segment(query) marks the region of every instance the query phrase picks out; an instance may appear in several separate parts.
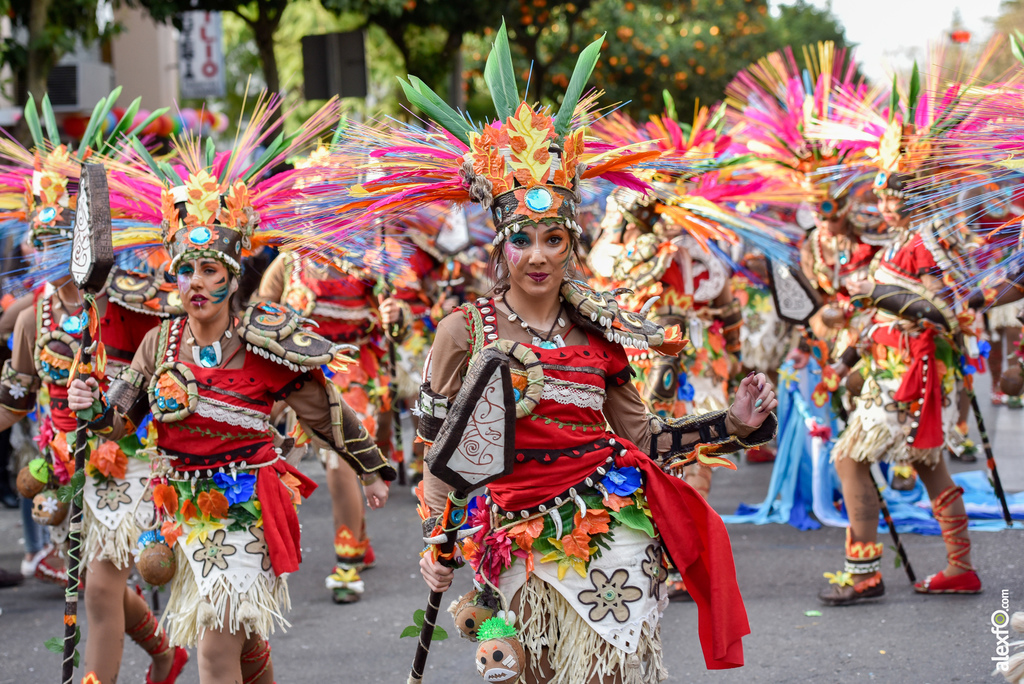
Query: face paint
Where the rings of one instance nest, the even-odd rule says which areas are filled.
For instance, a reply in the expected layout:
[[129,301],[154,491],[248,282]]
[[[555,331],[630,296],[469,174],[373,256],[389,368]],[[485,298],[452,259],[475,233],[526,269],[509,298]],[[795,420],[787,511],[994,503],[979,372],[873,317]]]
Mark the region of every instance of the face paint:
[[226,277],[217,282],[221,285],[211,293],[213,303],[218,304],[223,302],[230,294],[229,284]]
[[183,299],[190,288],[194,273],[190,266],[182,266],[179,270],[177,276],[177,283],[179,291]]
[[513,266],[517,266],[521,260],[523,255],[523,249],[518,246],[514,245],[512,241],[516,236],[514,236],[504,243],[504,254],[508,262]]

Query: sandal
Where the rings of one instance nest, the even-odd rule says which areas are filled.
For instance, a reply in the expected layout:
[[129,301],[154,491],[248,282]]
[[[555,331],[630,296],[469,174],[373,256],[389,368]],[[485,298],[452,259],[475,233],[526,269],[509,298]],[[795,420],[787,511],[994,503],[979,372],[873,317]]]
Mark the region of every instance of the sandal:
[[158,682],[151,679],[152,663],[146,674],[146,684],[175,684],[178,677],[186,665],[189,659],[188,650],[182,647],[175,647],[172,665],[167,677]]
[[[853,582],[853,576],[845,572],[836,573],[830,581],[829,586],[818,595],[819,600],[827,606],[845,606],[873,602],[883,597],[885,592],[884,582],[880,570],[857,582]],[[829,575],[833,573],[825,573]]]
[[972,570],[950,577],[945,576],[943,572],[930,575],[914,585],[915,592],[922,594],[979,594],[983,591],[980,579],[976,572]]

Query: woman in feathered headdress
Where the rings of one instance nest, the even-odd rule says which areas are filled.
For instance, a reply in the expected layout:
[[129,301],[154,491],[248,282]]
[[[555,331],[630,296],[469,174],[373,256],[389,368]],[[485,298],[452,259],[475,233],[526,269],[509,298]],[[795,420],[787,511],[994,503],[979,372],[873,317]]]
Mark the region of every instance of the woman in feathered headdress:
[[[651,419],[631,382],[625,346],[671,354],[681,351],[680,339],[644,317],[620,308],[609,293],[596,292],[575,277],[574,259],[581,232],[577,217],[583,182],[600,177],[639,189],[648,187],[629,171],[639,162],[659,155],[648,145],[616,148],[588,138],[574,111],[599,54],[601,39],[583,50],[558,113],[523,102],[514,74],[505,27],[498,31],[485,71],[498,117],[477,128],[413,77],[404,86],[409,99],[432,119],[427,132],[369,150],[374,167],[384,176],[363,185],[368,211],[382,217],[426,201],[478,202],[491,210],[495,228],[493,264],[497,283],[492,295],[459,309],[440,322],[420,397],[420,437],[435,443],[447,416],[466,416],[484,396],[460,391],[486,345],[511,354],[514,404],[492,408],[515,413],[513,471],[490,484],[473,515],[476,532],[463,549],[483,589],[458,604],[494,616],[481,625],[457,622],[465,637],[479,637],[478,670],[491,681],[528,671],[531,681],[588,682],[592,681],[655,682],[664,678],[657,621],[664,592],[662,559],[666,548],[687,578],[700,610],[700,634],[708,667],[724,668],[742,665],[741,637],[749,631],[735,579],[728,536],[720,519],[690,486],[662,470],[700,457],[706,462],[774,431],[774,392],[761,375],[743,380],[734,407],[692,420]],[[449,486],[429,472],[425,474],[425,530],[435,539]],[[441,592],[451,585],[453,572],[428,551],[419,563],[426,583]],[[455,417],[446,431],[458,429]]]
[[337,118],[337,103],[328,103],[294,134],[286,137],[270,119],[276,101],[261,98],[230,154],[218,155],[212,142],[189,137],[172,141],[181,165],[156,162],[138,145],[135,151],[150,167],[149,174],[135,178],[139,216],[156,206],[184,314],[165,321],[141,340],[132,362],[101,395],[94,382],[73,381],[67,403],[76,412],[101,403],[90,429],[113,440],[132,433],[146,413],[152,413],[155,427],[153,497],[162,524],[139,542],[163,549],[165,567],[175,568],[167,610],[168,639],[176,646],[197,645],[201,683],[273,681],[268,637],[290,606],[286,575],[297,570],[302,556],[296,507],[316,486],[285,460],[269,421],[272,408],[278,400],[290,405],[308,432],[333,449],[362,474],[367,502],[375,509],[387,501],[387,482],[396,476],[352,410],[342,402],[334,385],[326,381],[320,366],[344,362],[336,345],[303,328],[303,319],[280,304],[256,303],[237,316],[230,299],[238,287],[243,255],[256,243],[315,243],[315,225],[307,236],[280,230],[281,216],[303,211],[302,193],[296,186],[301,170],[260,178]]
[[[140,103],[137,98],[107,134],[100,132],[118,97],[119,88],[98,103],[78,147],[61,144],[49,99],[43,97],[41,121],[31,98],[24,113],[35,144],[31,152],[9,139],[0,140],[0,152],[7,164],[1,173],[5,179],[22,176],[26,193],[19,220],[27,225],[37,267],[15,275],[31,283],[34,291],[12,304],[10,310],[19,311],[13,334],[12,355],[0,376],[0,425],[4,430],[27,414],[39,396],[47,398],[39,407],[39,429],[43,458],[35,460],[18,475],[23,495],[34,500],[46,523],[57,525],[68,507],[55,496],[54,489],[71,481],[74,471],[73,447],[76,416],[68,405],[66,384],[75,364],[83,330],[87,325],[104,327],[92,373],[93,382],[107,386],[107,377],[130,363],[131,353],[149,329],[174,310],[168,293],[154,277],[115,268],[103,290],[92,300],[84,300],[67,273],[71,232],[77,204],[76,190],[83,162],[104,164],[108,172],[108,187],[115,200],[128,192],[122,176],[129,167],[124,143],[162,112],[131,128]],[[140,502],[149,465],[141,456],[139,438],[132,433],[119,443],[100,439],[93,442],[85,472],[82,563],[89,573],[84,602],[90,628],[85,647],[84,667],[104,681],[114,681],[120,668],[124,632],[153,658],[147,678],[173,683],[187,661],[187,651],[171,647],[144,599],[126,586],[138,531],[134,512],[151,505]],[[117,232],[128,225],[118,221]]]

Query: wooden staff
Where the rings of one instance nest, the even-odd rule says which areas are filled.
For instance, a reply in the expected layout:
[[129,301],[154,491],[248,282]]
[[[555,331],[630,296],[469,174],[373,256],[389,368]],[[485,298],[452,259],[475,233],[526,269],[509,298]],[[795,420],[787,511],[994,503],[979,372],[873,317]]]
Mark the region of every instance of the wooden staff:
[[996,465],[994,454],[975,392],[973,388],[968,391],[972,408],[985,452],[987,465],[991,473],[994,490],[1000,502],[1005,522],[1009,527],[1013,527],[1013,521],[1006,497],[1001,482]]
[[[111,232],[109,197],[105,169],[101,164],[83,164],[80,177],[78,199],[75,213],[70,271],[72,279],[81,292],[86,303],[85,313],[88,317],[83,329],[81,342],[75,365],[68,382],[77,377],[84,380],[91,376],[93,349],[93,326],[98,326],[98,315],[93,297],[103,289],[114,262]],[[82,498],[84,486],[74,488],[70,510],[68,577],[64,616],[65,629],[62,668],[62,684],[71,684],[74,674],[78,636],[77,614],[82,560]],[[85,459],[88,448],[88,419],[78,416],[75,435],[75,475],[80,478],[84,475]]]

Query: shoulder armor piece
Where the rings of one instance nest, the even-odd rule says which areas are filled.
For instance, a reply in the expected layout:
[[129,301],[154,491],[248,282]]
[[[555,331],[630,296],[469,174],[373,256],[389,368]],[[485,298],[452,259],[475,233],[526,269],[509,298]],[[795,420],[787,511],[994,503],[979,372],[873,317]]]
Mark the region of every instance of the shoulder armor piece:
[[660,249],[661,241],[655,234],[647,233],[636,238],[630,251],[618,257],[615,262],[612,273],[612,278],[630,289],[641,289],[649,286],[659,281],[668,269],[672,262],[673,256],[671,249],[665,250]]
[[563,283],[561,290],[562,295],[579,319],[604,336],[607,340],[629,347],[645,350],[651,347],[661,346],[665,340],[664,329],[646,318],[647,311],[635,312],[621,309],[614,296],[620,290],[610,293],[596,291],[584,282],[579,280],[570,280]]
[[180,293],[174,284],[162,282],[162,278],[154,275],[120,269],[115,269],[109,281],[106,291],[108,299],[134,312],[166,318],[184,313]]
[[304,328],[310,321],[297,315],[286,306],[270,302],[252,304],[244,313],[242,322],[237,332],[245,342],[247,350],[297,371],[316,368],[333,360],[339,346]]

